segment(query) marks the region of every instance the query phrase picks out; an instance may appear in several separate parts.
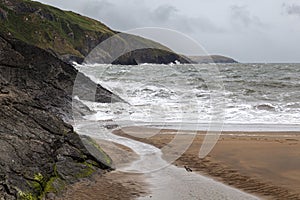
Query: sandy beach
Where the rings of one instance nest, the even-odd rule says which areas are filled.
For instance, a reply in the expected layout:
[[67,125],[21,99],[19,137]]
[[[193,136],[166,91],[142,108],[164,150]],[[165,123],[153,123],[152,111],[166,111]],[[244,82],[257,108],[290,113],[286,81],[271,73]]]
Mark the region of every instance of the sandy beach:
[[[126,173],[118,171],[113,171],[102,174],[98,174],[94,175],[91,179],[87,179],[73,185],[66,190],[57,200],[110,200],[114,199],[117,200],[121,199],[124,200],[128,200],[135,199],[139,197],[149,195],[148,186],[145,182],[145,178],[142,174],[130,173]],[[98,139],[95,139],[98,144],[110,155],[114,162],[127,164],[137,159],[137,155],[130,149],[122,145]]]
[[[184,170],[184,166],[191,168],[193,172],[206,176],[230,186],[263,199],[300,199],[300,137],[299,133],[292,132],[288,133],[274,132],[224,132],[214,149],[208,156],[203,159],[198,158],[199,150],[204,138],[205,132],[198,132],[191,145],[183,155],[172,164]],[[146,175],[133,173],[125,173],[117,170],[117,171],[94,176],[92,181],[88,180],[78,183],[69,188],[64,194],[62,199],[136,199],[139,197],[152,198],[149,186],[146,181]],[[172,140],[177,131],[175,130],[160,130],[138,127],[129,127],[113,131],[114,134],[143,142],[162,148]],[[138,159],[138,155],[126,146],[102,140],[97,139],[98,144],[101,145],[116,163],[123,163],[125,166]],[[144,138],[137,137],[140,132]],[[183,135],[181,142],[184,143],[185,138]],[[153,132],[158,133],[152,137]],[[190,132],[186,131],[186,137]],[[145,137],[148,133],[150,137]]]
[[92,180],[84,180],[71,186],[58,198],[53,198],[59,200],[118,200],[122,199],[126,200],[135,199],[141,196],[147,195],[147,186],[144,182],[142,176],[137,174],[131,174],[114,171],[113,172],[107,173],[100,175],[96,175],[92,177]]
[[[249,133],[245,132],[227,132],[223,133],[219,141],[211,153],[205,159],[199,159],[198,155],[204,136],[205,132],[198,132],[192,144],[184,154],[172,164],[179,167],[188,166],[195,172],[211,177],[216,180],[249,193],[251,193],[264,199],[300,199],[300,162],[299,158],[300,154],[300,137],[299,133],[292,132],[288,133],[254,132]],[[160,130],[156,135],[149,137],[145,137],[149,132],[149,136],[156,130],[138,127],[130,127],[115,131],[114,134],[134,139],[162,148],[172,140],[177,131],[173,130]],[[139,133],[143,133],[143,138],[136,137]]]

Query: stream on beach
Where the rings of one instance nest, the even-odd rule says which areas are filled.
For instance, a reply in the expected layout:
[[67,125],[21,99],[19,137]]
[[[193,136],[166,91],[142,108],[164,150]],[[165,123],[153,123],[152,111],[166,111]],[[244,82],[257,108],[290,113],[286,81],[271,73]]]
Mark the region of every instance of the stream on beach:
[[140,158],[128,165],[123,165],[123,163],[115,163],[117,171],[132,173],[139,173],[144,174],[146,181],[150,186],[150,194],[144,197],[137,198],[140,200],[149,199],[155,199],[159,200],[163,199],[182,200],[184,199],[189,200],[197,200],[201,199],[205,200],[210,199],[218,200],[231,199],[237,199],[254,200],[259,198],[211,179],[193,172],[189,173],[182,168],[179,168],[167,162],[163,159],[161,150],[151,145],[115,135],[111,133],[111,130],[108,130],[102,126],[102,124],[96,121],[82,120],[84,121],[77,121],[75,127],[78,134],[87,135],[93,138],[104,140],[120,144],[131,148]]

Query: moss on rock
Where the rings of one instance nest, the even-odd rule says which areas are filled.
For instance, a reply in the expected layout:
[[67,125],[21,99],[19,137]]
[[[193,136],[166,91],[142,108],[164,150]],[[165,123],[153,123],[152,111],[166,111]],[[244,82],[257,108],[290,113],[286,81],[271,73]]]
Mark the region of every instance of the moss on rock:
[[93,139],[87,136],[81,136],[81,138],[82,142],[85,147],[91,154],[92,155],[104,166],[100,166],[103,167],[110,169],[110,168],[114,168],[113,163],[111,159],[101,148]]

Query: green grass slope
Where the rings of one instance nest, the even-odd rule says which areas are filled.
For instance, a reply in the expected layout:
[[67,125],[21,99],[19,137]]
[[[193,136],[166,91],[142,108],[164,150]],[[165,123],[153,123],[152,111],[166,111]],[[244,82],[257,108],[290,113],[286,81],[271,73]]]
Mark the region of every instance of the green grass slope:
[[[95,20],[75,13],[70,11],[64,11],[48,5],[33,1],[27,0],[0,0],[0,34],[6,37],[18,39],[32,45],[34,45],[47,50],[67,61],[73,60],[78,61],[82,61],[84,57],[88,55],[98,44],[117,33],[102,23]],[[171,51],[170,49],[150,40],[135,36],[133,36],[135,41],[129,41],[132,42],[136,42],[160,49],[164,49],[167,51]],[[151,54],[152,51],[148,52]]]
[[0,3],[0,30],[2,34],[16,38],[25,42],[39,47],[44,49],[51,50],[60,55],[65,55],[70,54],[75,56],[82,57],[90,51],[88,44],[94,41],[98,41],[109,37],[115,33],[105,25],[95,20],[67,11],[63,11],[53,7],[36,2],[27,0],[9,0],[11,1],[1,0]]

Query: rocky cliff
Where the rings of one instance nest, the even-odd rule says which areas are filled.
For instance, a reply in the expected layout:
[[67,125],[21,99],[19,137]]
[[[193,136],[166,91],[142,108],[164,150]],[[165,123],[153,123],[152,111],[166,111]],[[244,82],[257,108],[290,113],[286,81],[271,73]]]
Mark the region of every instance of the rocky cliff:
[[[70,62],[74,61],[81,63],[84,59],[98,44],[111,37],[119,33],[111,29],[102,23],[69,11],[65,11],[37,2],[26,0],[0,0],[0,32],[7,37],[14,38],[46,50],[66,61]],[[138,51],[114,62],[121,64],[125,64],[132,63],[132,60],[137,60],[141,63],[170,63],[175,61],[174,58],[183,62],[188,62],[186,59],[174,53],[166,47],[158,43],[136,36],[132,36],[133,40],[129,41],[124,40],[125,46],[131,45],[128,42],[150,48],[163,49],[163,51],[155,51],[150,50]],[[107,51],[100,54],[103,56],[109,56],[113,52]],[[114,49],[120,48],[117,46],[113,46]]]
[[78,96],[85,98],[84,93],[93,92],[95,101],[101,102],[122,101],[117,96],[93,82],[82,74],[78,73],[72,66],[63,62],[48,52],[17,40],[10,40],[0,36],[0,151],[0,199],[40,199],[60,191],[68,184],[73,183],[84,177],[88,177],[97,171],[112,169],[112,161],[92,140],[86,137],[81,138],[74,132],[72,127],[64,122],[61,117],[72,117],[72,88],[77,76],[81,77],[82,83],[82,94],[80,88]]

